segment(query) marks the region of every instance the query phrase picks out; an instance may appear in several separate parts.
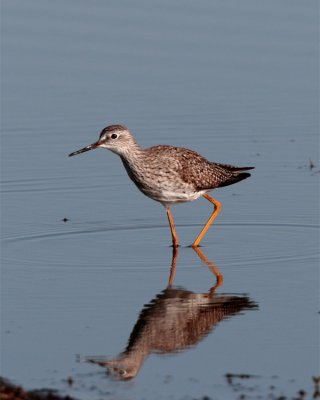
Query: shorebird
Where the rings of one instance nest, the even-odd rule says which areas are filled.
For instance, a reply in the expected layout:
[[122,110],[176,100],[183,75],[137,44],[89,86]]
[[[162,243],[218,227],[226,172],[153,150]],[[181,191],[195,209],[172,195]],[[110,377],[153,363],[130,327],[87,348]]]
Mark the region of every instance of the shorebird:
[[249,177],[251,173],[243,172],[255,167],[238,167],[231,165],[211,162],[196,152],[185,148],[163,145],[158,145],[144,149],[140,147],[128,129],[121,125],[111,125],[102,130],[98,141],[68,155],[73,156],[97,148],[105,148],[119,155],[129,176],[141,192],[150,198],[161,203],[165,207],[171,231],[173,248],[178,246],[178,239],[175,229],[170,209],[171,205],[195,200],[202,196],[213,204],[214,209],[210,217],[193,243],[191,247],[197,247],[213,221],[221,210],[221,204],[206,193],[214,189],[236,183]]

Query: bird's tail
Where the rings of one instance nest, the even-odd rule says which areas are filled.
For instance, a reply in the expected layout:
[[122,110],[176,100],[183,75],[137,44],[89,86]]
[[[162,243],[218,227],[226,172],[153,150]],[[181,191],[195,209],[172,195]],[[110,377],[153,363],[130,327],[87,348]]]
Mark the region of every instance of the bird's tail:
[[210,163],[216,166],[220,167],[228,171],[233,172],[240,172],[254,169],[256,167],[239,167],[227,164],[215,163]]
[[236,173],[229,178],[225,181],[220,183],[219,187],[222,187],[231,185],[235,183],[237,183],[245,179],[246,179],[252,175],[250,173],[242,172],[240,173]]

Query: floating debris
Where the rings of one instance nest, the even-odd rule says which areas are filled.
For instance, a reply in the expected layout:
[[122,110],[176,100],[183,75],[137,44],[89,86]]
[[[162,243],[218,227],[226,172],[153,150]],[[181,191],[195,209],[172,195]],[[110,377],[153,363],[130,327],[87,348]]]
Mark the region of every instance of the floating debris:
[[67,384],[70,386],[72,386],[74,382],[73,378],[70,376],[67,378]]
[[311,379],[313,379],[314,385],[314,389],[313,398],[315,399],[320,398],[320,376],[315,376]]
[[241,373],[243,374],[226,373],[225,376],[229,384],[232,384],[234,379],[247,379],[256,378],[259,376],[249,374]]
[[309,169],[313,170],[311,169],[315,168],[315,165],[311,159],[309,159]]

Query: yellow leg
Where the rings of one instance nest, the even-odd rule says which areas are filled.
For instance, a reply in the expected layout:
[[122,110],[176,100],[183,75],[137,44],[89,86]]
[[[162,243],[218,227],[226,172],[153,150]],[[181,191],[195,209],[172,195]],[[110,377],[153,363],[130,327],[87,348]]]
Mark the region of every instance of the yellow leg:
[[221,209],[221,204],[217,201],[209,196],[208,194],[204,194],[203,197],[207,199],[209,201],[214,205],[214,210],[205,225],[192,245],[192,247],[197,247],[199,244],[201,240],[207,231],[209,227],[220,211]]
[[210,260],[208,260],[200,250],[198,247],[193,247],[194,250],[197,254],[201,260],[209,269],[215,276],[216,278],[216,284],[210,289],[209,293],[210,297],[218,287],[222,285],[223,281],[223,277],[219,270],[214,263]]
[[173,221],[170,210],[169,208],[166,208],[167,215],[169,223],[172,236],[172,246],[174,247],[178,247],[178,238],[176,234]]
[[177,247],[173,247],[172,258],[170,273],[168,283],[168,288],[171,287],[173,282],[175,271],[176,262],[178,254],[178,249]]

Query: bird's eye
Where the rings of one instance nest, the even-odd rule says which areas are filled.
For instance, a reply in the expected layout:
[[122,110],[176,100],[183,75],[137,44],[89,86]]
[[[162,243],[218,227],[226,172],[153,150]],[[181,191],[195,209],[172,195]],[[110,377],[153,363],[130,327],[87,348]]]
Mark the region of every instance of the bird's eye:
[[114,133],[111,135],[112,140],[113,139],[117,139],[118,135]]

